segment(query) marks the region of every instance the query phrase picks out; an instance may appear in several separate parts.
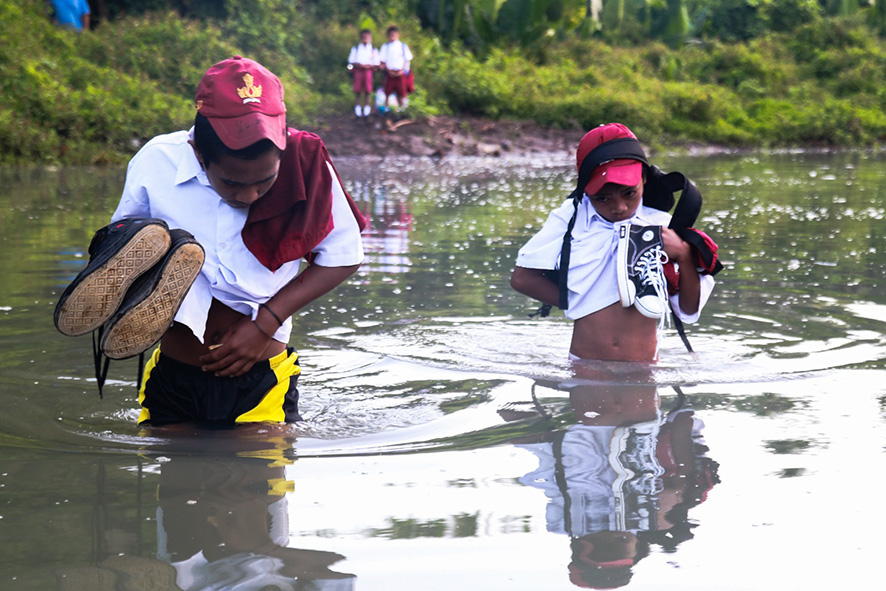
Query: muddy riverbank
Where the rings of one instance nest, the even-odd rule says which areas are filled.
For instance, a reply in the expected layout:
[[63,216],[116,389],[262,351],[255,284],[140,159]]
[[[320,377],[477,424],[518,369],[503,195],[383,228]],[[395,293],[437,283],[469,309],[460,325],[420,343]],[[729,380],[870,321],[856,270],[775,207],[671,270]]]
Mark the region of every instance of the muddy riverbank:
[[546,128],[530,122],[442,116],[427,118],[391,117],[372,116],[367,119],[343,116],[325,118],[312,125],[301,128],[321,135],[332,156],[389,155],[443,157],[450,155],[480,155],[497,156],[508,154],[567,152],[574,150],[584,131],[580,129],[567,130]]

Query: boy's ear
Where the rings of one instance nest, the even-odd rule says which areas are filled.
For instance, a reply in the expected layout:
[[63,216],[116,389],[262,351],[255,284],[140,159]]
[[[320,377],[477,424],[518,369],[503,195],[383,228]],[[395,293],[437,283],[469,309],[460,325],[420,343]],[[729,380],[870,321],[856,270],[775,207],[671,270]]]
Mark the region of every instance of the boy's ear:
[[194,141],[189,139],[188,143],[192,148],[197,159],[201,167],[205,170],[206,168],[204,163],[204,159],[201,154],[196,147]]

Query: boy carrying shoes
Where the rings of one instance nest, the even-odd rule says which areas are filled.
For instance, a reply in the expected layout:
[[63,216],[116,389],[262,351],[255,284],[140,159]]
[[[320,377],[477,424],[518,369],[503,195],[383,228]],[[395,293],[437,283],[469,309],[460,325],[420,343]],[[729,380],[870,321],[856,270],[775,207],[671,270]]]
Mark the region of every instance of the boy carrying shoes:
[[[320,137],[287,126],[283,87],[277,76],[253,60],[236,55],[209,67],[197,86],[195,123],[192,128],[154,137],[130,161],[121,198],[106,234],[90,248],[91,264],[64,295],[55,316],[60,331],[72,336],[103,328],[102,352],[113,359],[138,354],[160,340],[147,363],[139,392],[140,421],[156,427],[180,422],[224,426],[252,422],[292,422],[299,421],[297,381],[301,371],[296,350],[289,345],[293,314],[334,289],[356,271],[364,256],[360,233],[366,222],[342,184]],[[149,311],[138,307],[139,302],[151,303]]]
[[[657,330],[663,327],[669,305],[678,322],[695,323],[714,288],[713,274],[720,270],[715,244],[705,234],[691,228],[697,216],[701,198],[696,188],[677,172],[666,175],[649,165],[637,137],[623,124],[611,123],[590,130],[577,147],[578,186],[569,199],[551,213],[543,228],[520,249],[511,279],[512,288],[549,306],[558,305],[574,323],[570,353],[574,358],[628,361],[655,361],[658,353]],[[667,212],[674,203],[673,190],[684,190],[673,217]]]

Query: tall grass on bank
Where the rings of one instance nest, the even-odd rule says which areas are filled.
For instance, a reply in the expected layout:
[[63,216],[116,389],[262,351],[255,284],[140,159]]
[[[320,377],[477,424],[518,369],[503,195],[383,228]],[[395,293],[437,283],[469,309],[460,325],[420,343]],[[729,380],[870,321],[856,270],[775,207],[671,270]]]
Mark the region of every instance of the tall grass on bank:
[[[585,129],[605,121],[621,120],[655,143],[699,142],[736,146],[871,146],[886,139],[886,44],[859,19],[817,19],[788,33],[762,36],[740,44],[704,39],[675,49],[653,42],[619,48],[597,39],[547,38],[530,47],[495,46],[479,57],[456,43],[447,46],[420,28],[415,19],[402,18],[397,22],[416,56],[414,66],[419,90],[410,102],[415,115],[454,114],[537,121],[543,125]],[[352,99],[344,62],[361,26],[372,26],[377,46],[384,40],[384,25],[361,15],[352,26],[325,22],[310,14],[296,14],[293,3],[279,3],[292,12],[239,10],[225,22],[185,20],[175,13],[155,13],[105,22],[91,32],[79,34],[52,26],[43,0],[0,1],[0,163],[88,163],[125,161],[147,138],[190,125],[197,81],[210,64],[238,53],[260,60],[280,76],[287,91],[287,106],[292,124],[305,125],[328,113],[348,113]]]

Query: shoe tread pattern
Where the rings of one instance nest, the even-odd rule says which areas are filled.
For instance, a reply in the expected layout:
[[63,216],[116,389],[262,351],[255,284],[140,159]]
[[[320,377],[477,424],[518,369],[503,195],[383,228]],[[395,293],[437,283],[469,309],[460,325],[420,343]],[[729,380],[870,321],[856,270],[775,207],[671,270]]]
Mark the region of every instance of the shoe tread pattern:
[[77,336],[91,332],[106,322],[120,306],[128,288],[136,278],[148,270],[165,255],[170,245],[170,235],[164,227],[152,224],[144,227],[125,245],[103,265],[88,275],[73,289],[60,308],[57,323],[58,328],[64,335]]
[[102,340],[101,348],[106,356],[112,359],[125,359],[143,352],[160,340],[171,325],[175,315],[190,287],[198,275],[204,261],[204,251],[197,243],[188,243],[177,249],[171,254],[157,286],[148,297],[128,311],[108,329]]

